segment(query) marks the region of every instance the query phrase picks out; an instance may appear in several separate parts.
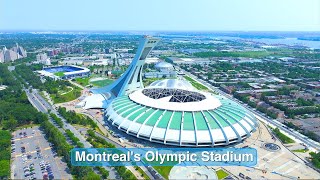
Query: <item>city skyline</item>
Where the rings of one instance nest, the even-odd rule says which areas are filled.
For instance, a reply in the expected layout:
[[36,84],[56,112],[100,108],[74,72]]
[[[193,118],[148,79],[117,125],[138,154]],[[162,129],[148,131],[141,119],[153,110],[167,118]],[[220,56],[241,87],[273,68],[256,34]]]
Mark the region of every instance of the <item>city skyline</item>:
[[89,2],[82,2],[70,1],[64,2],[60,0],[50,4],[43,4],[40,0],[35,0],[24,2],[15,0],[11,1],[4,1],[1,3],[4,10],[0,12],[0,30],[3,31],[66,31],[319,31],[320,27],[320,2],[315,0],[307,1],[298,0],[290,1],[287,0],[279,2],[274,0],[261,2],[256,2],[252,0],[223,2],[219,1],[212,1],[204,0],[195,2],[189,1],[166,1],[147,2],[143,0],[131,2],[126,0],[113,2],[107,2],[98,0],[94,0]]
[[[0,177],[15,179],[102,179],[176,179],[180,177],[192,179],[195,172],[204,175],[200,177],[219,177],[223,172],[223,179],[257,179],[261,178],[274,179],[317,179],[320,175],[316,168],[320,168],[320,117],[320,62],[320,41],[316,33],[234,33],[237,37],[218,38],[214,34],[196,33],[162,33],[157,37],[136,35],[137,33],[110,34],[106,33],[33,33],[0,33],[1,45],[3,49],[3,62],[0,55],[0,121],[1,126],[0,135],[2,137],[0,154],[3,169],[0,173]],[[229,149],[233,147],[247,152],[247,147],[255,151],[256,162],[250,166],[260,171],[247,171],[249,166],[240,164],[233,166],[201,164],[191,171],[176,165],[176,160],[167,160],[169,166],[145,165],[138,168],[128,166],[123,162],[118,168],[102,167],[75,167],[69,153],[74,148],[102,148],[120,147],[157,149],[161,147],[189,148],[206,147],[212,149],[216,147]],[[222,159],[221,163],[231,165],[235,161]],[[207,150],[198,149],[200,155]],[[15,59],[27,53],[27,57]],[[138,46],[138,37],[142,38]],[[88,160],[92,163],[100,162]]]
[[0,104],[0,179],[130,179],[134,180],[215,179],[319,179],[320,175],[320,0],[152,0],[89,0],[58,0],[52,1],[30,0],[0,0]]

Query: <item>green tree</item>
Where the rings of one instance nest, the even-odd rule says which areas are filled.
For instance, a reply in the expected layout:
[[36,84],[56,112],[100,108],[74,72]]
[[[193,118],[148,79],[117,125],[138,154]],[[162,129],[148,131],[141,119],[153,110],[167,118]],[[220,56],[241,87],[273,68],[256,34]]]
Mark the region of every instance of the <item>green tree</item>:
[[208,78],[208,80],[212,79],[213,75],[213,73],[212,72],[208,72],[207,74]]
[[11,130],[15,129],[18,124],[17,120],[12,116],[10,116],[9,120],[4,120],[2,123],[3,128],[6,129]]
[[0,130],[0,168],[1,166],[0,173],[0,179],[8,179],[8,178],[10,174],[10,159],[11,155],[10,150],[10,145],[11,133],[8,131]]
[[311,156],[313,165],[317,168],[320,169],[320,152],[318,153],[311,152],[310,154]]
[[84,178],[84,179],[91,180],[100,180],[100,176],[92,171],[90,171]]
[[9,177],[10,171],[10,161],[8,160],[0,160],[0,168],[1,166],[0,171],[0,178],[2,178],[7,179],[3,177]]

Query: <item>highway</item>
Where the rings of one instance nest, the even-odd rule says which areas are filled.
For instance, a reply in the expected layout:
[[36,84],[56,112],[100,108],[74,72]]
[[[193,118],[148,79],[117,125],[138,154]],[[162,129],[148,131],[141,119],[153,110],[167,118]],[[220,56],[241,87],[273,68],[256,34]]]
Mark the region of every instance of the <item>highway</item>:
[[24,89],[31,104],[38,110],[43,113],[47,113],[48,111],[47,109],[41,101],[37,99],[35,95],[32,93],[28,91],[30,90]]
[[303,143],[307,146],[313,148],[318,151],[320,151],[320,143],[316,142],[302,134],[292,129],[277,121],[278,120],[271,119],[267,117],[262,113],[258,111],[257,111],[246,104],[233,97],[233,96],[222,91],[218,88],[213,86],[207,82],[203,80],[198,78],[192,74],[180,68],[178,69],[188,76],[208,87],[212,90],[236,102],[240,105],[247,109],[247,110],[251,112],[257,117],[274,126],[278,128],[282,131],[285,132],[296,139],[297,139]]
[[28,97],[31,97],[31,100],[36,107],[36,108],[40,110],[41,112],[46,113],[50,110],[50,112],[55,114],[60,118],[62,119],[64,125],[64,129],[68,129],[72,132],[73,132],[75,136],[79,138],[80,142],[84,144],[85,148],[89,148],[92,147],[78,131],[71,125],[58,113],[56,109],[55,109],[40,95],[39,94],[37,90],[33,89],[32,92],[33,93],[27,92]]

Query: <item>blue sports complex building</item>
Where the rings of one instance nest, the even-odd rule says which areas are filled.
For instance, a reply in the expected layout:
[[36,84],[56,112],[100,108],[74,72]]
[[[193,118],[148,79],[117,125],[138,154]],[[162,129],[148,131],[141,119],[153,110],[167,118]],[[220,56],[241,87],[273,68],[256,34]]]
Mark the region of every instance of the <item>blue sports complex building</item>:
[[87,68],[77,66],[73,66],[69,65],[70,66],[59,66],[47,67],[43,68],[43,70],[37,72],[41,75],[49,77],[56,79],[73,79],[73,78],[89,76],[90,74],[90,70]]

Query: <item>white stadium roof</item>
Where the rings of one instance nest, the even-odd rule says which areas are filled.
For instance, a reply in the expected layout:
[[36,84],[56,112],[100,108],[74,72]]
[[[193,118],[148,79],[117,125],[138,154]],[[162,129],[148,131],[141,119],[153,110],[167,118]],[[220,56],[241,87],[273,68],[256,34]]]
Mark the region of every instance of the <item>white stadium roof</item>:
[[188,81],[184,81],[175,79],[167,79],[163,80],[159,80],[155,81],[148,86],[147,88],[162,88],[179,89],[188,90],[192,91],[196,91],[196,90]]
[[155,66],[155,68],[173,68],[173,65],[169,63],[165,62],[161,61],[163,62],[158,62]]

